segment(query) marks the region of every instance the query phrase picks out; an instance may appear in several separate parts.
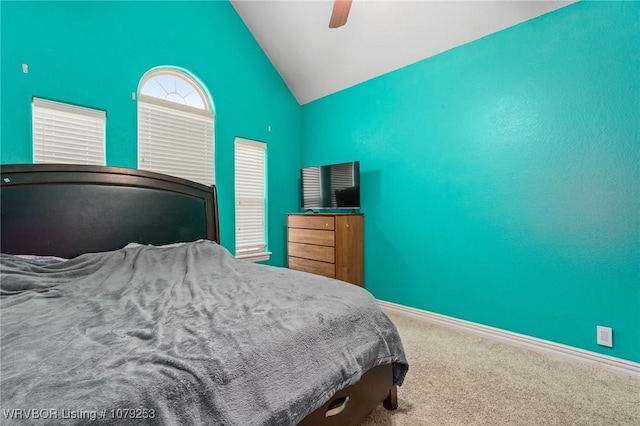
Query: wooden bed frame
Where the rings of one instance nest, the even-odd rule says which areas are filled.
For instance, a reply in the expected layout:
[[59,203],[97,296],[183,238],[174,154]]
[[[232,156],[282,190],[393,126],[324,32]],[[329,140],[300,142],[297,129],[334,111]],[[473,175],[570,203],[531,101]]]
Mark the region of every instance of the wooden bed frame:
[[[131,242],[159,245],[204,239],[220,242],[216,186],[210,187],[178,178],[151,172],[123,168],[58,164],[1,165],[0,226],[0,248],[3,253],[16,254],[47,255],[71,258],[83,253],[116,250]],[[354,425],[381,403],[389,410],[397,408],[397,389],[393,382],[393,367],[389,364],[373,368],[363,375],[359,382],[338,392],[325,404],[303,419],[300,425]]]

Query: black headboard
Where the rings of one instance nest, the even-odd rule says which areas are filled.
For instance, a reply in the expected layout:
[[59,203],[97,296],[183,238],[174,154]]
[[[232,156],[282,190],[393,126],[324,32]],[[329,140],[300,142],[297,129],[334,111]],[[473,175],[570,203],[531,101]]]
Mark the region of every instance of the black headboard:
[[1,181],[0,210],[0,249],[3,253],[18,254],[50,255],[71,258],[83,253],[116,250],[131,242],[158,245],[202,239],[220,242],[216,188],[157,173],[124,168],[59,164],[21,164],[0,166]]

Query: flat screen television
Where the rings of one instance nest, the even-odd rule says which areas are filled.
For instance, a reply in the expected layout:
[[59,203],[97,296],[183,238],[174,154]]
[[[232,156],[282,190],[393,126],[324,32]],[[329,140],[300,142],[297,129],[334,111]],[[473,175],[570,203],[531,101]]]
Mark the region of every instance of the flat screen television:
[[311,167],[301,168],[301,209],[360,209],[360,183],[359,160],[350,162]]

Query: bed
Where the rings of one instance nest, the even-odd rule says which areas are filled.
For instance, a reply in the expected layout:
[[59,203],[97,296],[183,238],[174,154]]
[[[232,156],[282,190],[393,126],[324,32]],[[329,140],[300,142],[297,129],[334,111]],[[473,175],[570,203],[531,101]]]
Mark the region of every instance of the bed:
[[216,188],[160,174],[123,168],[93,166],[28,164],[1,166],[1,232],[0,387],[3,424],[24,424],[24,418],[39,424],[85,424],[97,421],[104,424],[339,425],[356,424],[380,403],[390,410],[397,408],[397,389],[409,369],[397,331],[369,293],[356,286],[310,274],[238,260],[221,247]]

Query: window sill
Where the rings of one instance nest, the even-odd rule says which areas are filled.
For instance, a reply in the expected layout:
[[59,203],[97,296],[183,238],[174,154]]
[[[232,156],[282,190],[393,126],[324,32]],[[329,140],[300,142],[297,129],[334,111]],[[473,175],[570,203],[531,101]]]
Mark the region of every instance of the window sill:
[[254,262],[265,261],[269,260],[272,253],[270,252],[262,252],[260,253],[254,253],[242,255],[237,255],[236,258],[239,259]]

